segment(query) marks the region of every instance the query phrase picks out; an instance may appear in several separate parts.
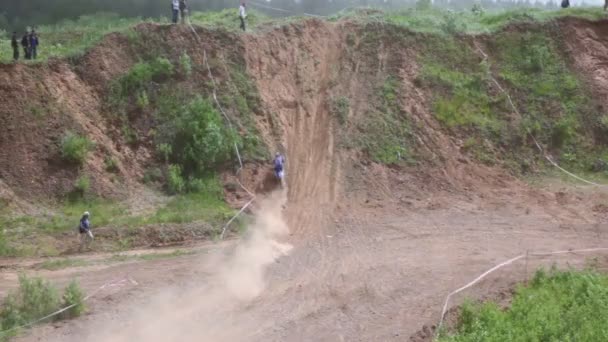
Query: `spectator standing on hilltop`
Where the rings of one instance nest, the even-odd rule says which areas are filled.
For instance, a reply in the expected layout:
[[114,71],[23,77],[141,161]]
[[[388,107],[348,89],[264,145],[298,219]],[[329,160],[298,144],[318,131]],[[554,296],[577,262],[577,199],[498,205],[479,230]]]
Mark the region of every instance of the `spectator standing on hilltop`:
[[13,51],[13,57],[14,61],[18,61],[19,57],[19,43],[17,35],[17,32],[13,32],[12,38],[11,40],[11,44]]
[[177,25],[179,17],[179,13],[180,5],[179,0],[172,0],[171,9],[172,7],[172,23]]
[[30,52],[29,39],[29,35],[27,31],[26,31],[21,40],[21,44],[23,48],[24,52],[24,59],[29,60],[30,58]]
[[32,59],[36,59],[37,57],[37,48],[39,44],[39,40],[37,35],[35,31],[33,30],[32,30],[29,36],[30,54],[30,58]]
[[569,0],[562,0],[561,5],[561,7],[565,9],[570,7],[570,3]]
[[185,0],[179,0],[179,7],[181,19],[181,23],[184,24],[186,23],[186,19],[188,15],[188,10],[187,1]]
[[240,23],[240,27],[244,32],[246,29],[245,22],[246,16],[247,18],[246,11],[246,4],[243,2],[242,2],[239,8],[239,16],[241,24]]

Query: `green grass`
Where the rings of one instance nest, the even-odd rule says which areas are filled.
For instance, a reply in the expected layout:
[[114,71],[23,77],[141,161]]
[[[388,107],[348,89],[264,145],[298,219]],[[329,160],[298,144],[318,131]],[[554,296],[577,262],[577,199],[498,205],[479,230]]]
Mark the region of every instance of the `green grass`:
[[[480,15],[476,15],[469,10],[458,12],[449,11],[433,7],[429,9],[422,10],[410,9],[387,13],[370,18],[373,20],[382,21],[404,27],[416,32],[448,34],[461,33],[470,34],[493,33],[513,23],[543,23],[557,18],[570,16],[594,20],[604,18],[605,14],[599,6],[595,8],[572,8],[565,10],[550,11],[530,8],[500,11],[486,12]],[[369,17],[362,20],[370,20]]]
[[[39,27],[37,31],[40,38],[40,45],[38,49],[38,58],[37,62],[43,62],[53,57],[70,57],[82,55],[88,49],[92,47],[96,44],[107,34],[114,32],[126,32],[131,27],[144,21],[140,18],[120,18],[117,14],[101,13],[99,14],[83,16],[76,20],[67,20],[55,25],[47,25]],[[4,62],[8,62],[12,61],[12,50],[9,44],[2,42],[0,49],[0,61]],[[20,56],[23,57],[23,51]]]
[[399,84],[398,80],[392,77],[388,77],[376,90],[375,101],[373,112],[366,114],[364,120],[359,126],[358,144],[374,161],[386,164],[397,164],[413,161],[411,146],[412,142],[411,128],[406,114],[402,111],[398,102]]
[[116,254],[109,258],[106,262],[116,262],[139,261],[152,261],[157,260],[168,259],[183,256],[187,256],[196,254],[196,251],[178,250],[174,250],[173,252],[161,253],[139,254],[132,255],[120,254]]
[[439,338],[438,342],[496,341],[608,341],[608,330],[605,324],[606,313],[608,312],[608,276],[592,271],[562,271],[552,270],[548,272],[539,270],[528,287],[521,286],[517,290],[510,307],[506,310],[493,303],[477,304],[468,303],[462,306],[456,333],[452,335],[445,335]]
[[[592,100],[574,72],[569,69],[560,50],[559,42],[552,39],[552,34],[544,28],[530,32],[507,31],[496,33],[486,49],[490,56],[487,62],[480,62],[481,56],[460,38],[447,35],[429,35],[422,44],[419,61],[422,65],[421,79],[423,84],[433,92],[433,112],[438,121],[453,133],[476,142],[475,148],[465,148],[478,160],[491,165],[501,160],[504,165],[519,173],[530,169],[530,160],[542,163],[541,158],[528,139],[531,133],[556,156],[561,164],[578,172],[588,170],[599,160],[603,160],[608,154],[597,127],[601,127],[601,116],[595,111]],[[490,75],[497,79],[511,96],[521,116],[521,120],[513,120],[514,114],[505,94],[496,91]]]
[[80,259],[75,259],[65,258],[67,259],[52,260],[46,261],[38,266],[42,269],[50,270],[52,271],[66,268],[77,267],[88,266],[88,261]]

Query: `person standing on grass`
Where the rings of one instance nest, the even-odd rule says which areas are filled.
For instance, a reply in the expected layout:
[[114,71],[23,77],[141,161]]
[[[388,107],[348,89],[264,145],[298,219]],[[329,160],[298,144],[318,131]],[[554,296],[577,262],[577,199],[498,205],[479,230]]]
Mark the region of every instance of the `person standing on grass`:
[[24,51],[24,59],[29,60],[30,58],[30,52],[29,39],[29,35],[27,31],[26,31],[21,40],[21,44]]
[[188,15],[188,10],[187,1],[185,0],[179,0],[179,7],[181,19],[181,23],[184,24],[186,23],[186,19]]
[[11,44],[13,51],[13,57],[14,61],[18,61],[19,57],[19,43],[17,35],[17,32],[13,32],[12,38],[11,40]]
[[80,238],[80,251],[85,247],[89,247],[90,243],[93,241],[94,237],[91,231],[90,218],[90,214],[87,210],[83,215],[80,220],[79,228]]
[[39,40],[37,35],[35,31],[33,30],[32,30],[29,36],[30,54],[31,59],[36,59],[37,57],[37,48],[39,44]]
[[179,13],[180,5],[179,0],[172,0],[171,9],[172,7],[172,23],[177,25],[179,17]]
[[240,23],[240,27],[244,32],[246,29],[245,22],[246,16],[247,18],[246,11],[246,4],[243,2],[242,2],[239,8],[239,16],[241,24]]

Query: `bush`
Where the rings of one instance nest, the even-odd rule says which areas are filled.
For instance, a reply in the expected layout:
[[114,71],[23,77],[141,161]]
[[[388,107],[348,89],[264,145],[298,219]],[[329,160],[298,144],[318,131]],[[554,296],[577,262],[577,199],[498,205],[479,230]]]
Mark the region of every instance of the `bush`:
[[192,73],[192,61],[190,57],[187,53],[188,52],[184,52],[180,58],[180,59],[181,72],[187,77],[189,77]]
[[182,170],[180,166],[176,165],[170,165],[168,169],[168,175],[167,184],[169,192],[173,194],[183,193],[185,189],[185,182],[182,176]]
[[140,62],[134,65],[126,75],[122,76],[114,87],[114,94],[122,97],[126,97],[144,88],[149,82],[154,81],[159,82],[173,75],[174,68],[170,61],[165,58],[159,57],[154,60],[146,62]]
[[165,122],[159,132],[160,143],[171,145],[171,160],[182,167],[183,171],[187,174],[200,174],[213,169],[232,158],[235,143],[240,144],[240,137],[233,131],[227,128],[220,115],[213,107],[210,102],[199,97],[180,110],[176,111],[175,116]]
[[165,163],[168,163],[169,159],[172,153],[172,146],[166,143],[162,143],[158,145],[157,146],[157,150],[160,155]]
[[90,140],[77,134],[68,131],[64,135],[61,141],[61,154],[63,158],[67,161],[76,163],[81,164],[85,161],[87,155],[92,149],[94,145]]
[[195,178],[190,178],[187,187],[189,192],[196,193],[203,193],[208,195],[213,198],[220,200],[223,199],[223,189],[220,181],[216,175],[215,177]]
[[87,175],[82,175],[82,176],[78,178],[74,186],[76,191],[83,195],[89,190],[90,186],[90,180]]
[[347,120],[350,107],[349,99],[346,97],[340,97],[338,98],[333,100],[332,105],[331,111],[333,115],[337,117],[340,124],[345,124]]
[[159,182],[163,180],[163,175],[161,169],[157,168],[151,168],[144,171],[144,173],[143,182],[147,184],[154,182]]
[[106,171],[114,173],[119,171],[118,164],[118,163],[114,158],[110,156],[106,156],[104,160],[104,163]]
[[52,287],[49,282],[39,278],[29,278],[22,274],[19,278],[19,290],[8,294],[4,301],[0,315],[1,324],[2,330],[10,329],[30,322],[41,318],[57,310],[60,305],[59,297],[55,288]]
[[139,92],[137,96],[137,104],[140,109],[144,109],[148,107],[149,105],[149,99],[146,91],[144,90],[143,90]]
[[66,288],[64,292],[63,299],[63,307],[75,305],[63,313],[63,318],[74,318],[80,316],[86,309],[84,301],[84,293],[76,281],[72,281]]

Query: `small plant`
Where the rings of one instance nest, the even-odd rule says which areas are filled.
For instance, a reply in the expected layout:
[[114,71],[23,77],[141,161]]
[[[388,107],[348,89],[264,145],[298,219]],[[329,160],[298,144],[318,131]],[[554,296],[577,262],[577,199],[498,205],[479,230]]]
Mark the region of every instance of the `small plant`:
[[160,169],[156,167],[152,168],[145,170],[144,174],[143,181],[145,184],[149,184],[155,182],[161,182],[163,179],[163,175],[161,169]]
[[82,176],[78,178],[74,186],[75,190],[76,191],[82,195],[84,195],[89,190],[90,186],[90,180],[87,175],[82,175]]
[[169,192],[173,194],[176,194],[184,192],[186,185],[184,180],[182,176],[182,170],[180,166],[176,165],[170,165],[168,168],[168,175],[167,184]]
[[190,56],[184,51],[180,58],[180,62],[181,72],[187,77],[189,77],[192,73],[192,61]]
[[162,158],[165,163],[168,163],[170,157],[172,153],[172,146],[166,143],[160,143],[157,147],[157,149]]
[[64,135],[61,141],[61,154],[64,159],[70,162],[81,164],[85,161],[87,154],[91,151],[95,144],[88,139],[72,132],[68,131]]
[[137,96],[137,104],[139,108],[143,110],[149,106],[149,99],[146,90],[143,90],[139,92]]
[[339,97],[333,101],[331,110],[341,124],[345,124],[347,120],[350,107],[349,99],[346,97]]
[[106,156],[104,159],[104,163],[106,171],[113,173],[118,172],[119,170],[117,160],[110,156]]
[[73,306],[63,313],[63,318],[68,319],[77,317],[81,315],[86,309],[84,301],[84,293],[76,281],[73,280],[65,289],[63,296],[63,307]]
[[136,131],[131,128],[126,122],[122,127],[122,133],[128,145],[133,145],[138,141],[138,137]]

